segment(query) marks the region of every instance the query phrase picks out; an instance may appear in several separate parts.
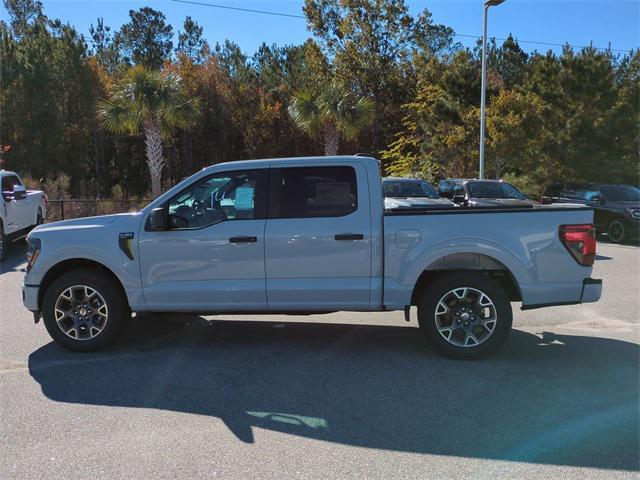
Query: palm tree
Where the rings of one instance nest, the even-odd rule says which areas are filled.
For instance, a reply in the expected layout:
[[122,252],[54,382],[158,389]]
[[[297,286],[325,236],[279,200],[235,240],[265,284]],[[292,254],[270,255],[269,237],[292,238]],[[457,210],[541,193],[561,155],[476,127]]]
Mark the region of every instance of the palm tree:
[[113,89],[109,99],[103,99],[98,102],[97,112],[105,128],[114,133],[125,133],[137,135],[142,127],[145,138],[146,155],[152,183],[152,193],[154,198],[160,195],[162,172],[166,162],[163,156],[162,139],[168,137],[178,128],[188,128],[194,123],[200,112],[199,98],[189,98],[184,90],[180,76],[172,72],[162,72],[147,69],[141,66],[136,66],[129,69]]
[[312,137],[322,139],[326,156],[337,155],[340,139],[353,140],[362,129],[370,124],[373,120],[374,106],[372,101],[365,97],[357,98],[352,94],[332,83],[317,96],[309,92],[302,92],[295,96],[288,110],[295,124],[304,132]]

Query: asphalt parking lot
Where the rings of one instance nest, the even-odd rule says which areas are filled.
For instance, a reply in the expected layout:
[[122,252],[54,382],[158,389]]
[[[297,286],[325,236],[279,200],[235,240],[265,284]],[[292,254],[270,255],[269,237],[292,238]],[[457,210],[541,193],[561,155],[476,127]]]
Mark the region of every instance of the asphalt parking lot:
[[441,359],[424,344],[414,322],[404,323],[401,313],[373,314],[344,313],[313,317],[166,317],[133,319],[122,342],[114,349],[94,354],[73,354],[58,348],[20,303],[24,246],[15,245],[0,274],[0,479],[45,479],[340,478],[637,478],[640,467],[640,248],[600,243],[594,277],[604,279],[604,294],[600,303],[515,312],[513,333],[504,348],[494,357],[473,363]]

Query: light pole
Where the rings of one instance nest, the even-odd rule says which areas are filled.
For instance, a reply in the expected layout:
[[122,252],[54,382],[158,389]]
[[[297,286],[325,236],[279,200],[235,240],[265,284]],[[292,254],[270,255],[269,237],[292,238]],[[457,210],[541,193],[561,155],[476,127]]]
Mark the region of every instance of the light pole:
[[498,6],[506,0],[486,0],[484,4],[483,21],[482,54],[481,92],[481,107],[480,130],[480,149],[479,178],[484,179],[484,161],[485,137],[486,83],[486,55],[487,33],[487,21],[488,9],[493,6]]

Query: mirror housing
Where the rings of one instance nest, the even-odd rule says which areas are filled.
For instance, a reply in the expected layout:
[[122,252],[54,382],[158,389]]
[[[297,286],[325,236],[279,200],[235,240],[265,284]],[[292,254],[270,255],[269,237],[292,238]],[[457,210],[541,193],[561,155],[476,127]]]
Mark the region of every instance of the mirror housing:
[[147,230],[152,231],[166,231],[168,228],[168,213],[166,207],[160,207],[152,209],[148,222],[148,226]]
[[455,195],[452,197],[452,201],[457,204],[460,205],[464,205],[466,201],[466,200],[464,195]]
[[27,192],[25,187],[21,185],[15,185],[13,189],[13,198],[16,200],[22,200],[26,198],[27,196]]
[[601,205],[603,205],[606,203],[606,199],[602,195],[598,194],[598,195],[593,196],[591,200]]

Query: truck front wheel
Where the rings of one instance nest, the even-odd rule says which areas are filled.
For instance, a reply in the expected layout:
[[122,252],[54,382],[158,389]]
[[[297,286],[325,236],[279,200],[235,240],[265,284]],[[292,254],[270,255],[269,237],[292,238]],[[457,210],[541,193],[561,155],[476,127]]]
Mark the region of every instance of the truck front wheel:
[[450,357],[460,359],[476,359],[495,352],[507,339],[512,325],[512,311],[508,296],[496,282],[487,276],[474,272],[458,272],[442,274],[427,284],[421,293],[418,306],[418,323],[428,342],[441,353]]
[[112,278],[98,270],[71,270],[63,274],[50,285],[43,298],[43,321],[48,332],[54,341],[66,349],[76,351],[95,351],[113,344],[125,325],[130,312],[122,291]]

